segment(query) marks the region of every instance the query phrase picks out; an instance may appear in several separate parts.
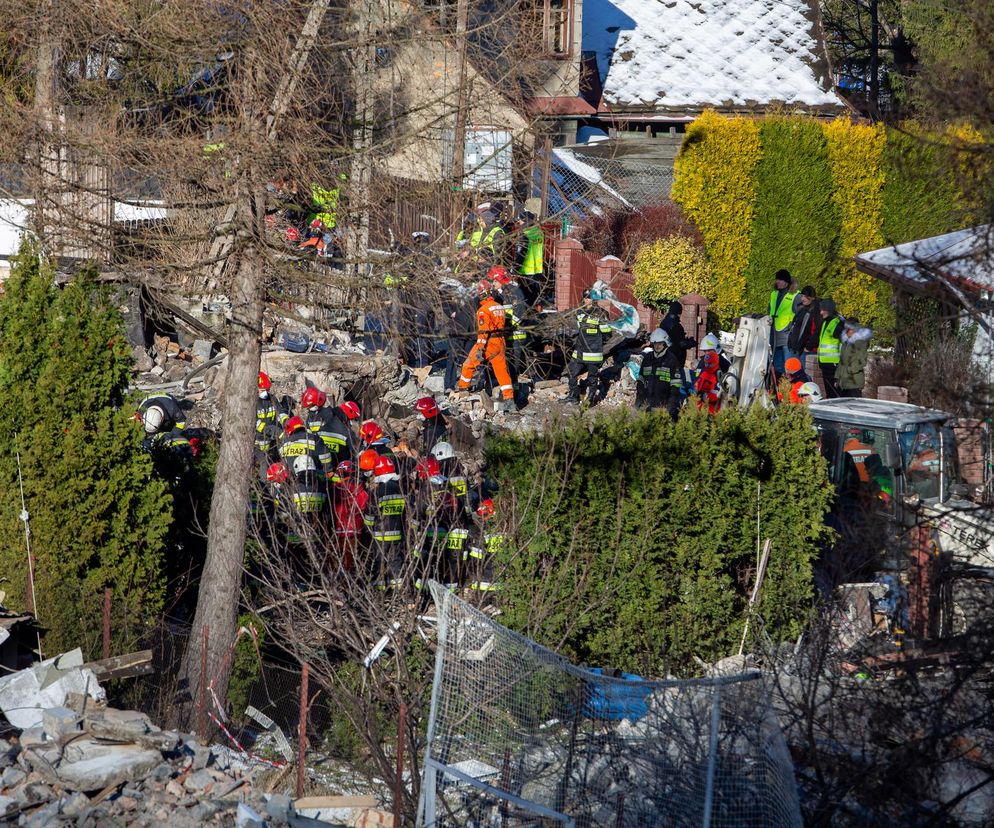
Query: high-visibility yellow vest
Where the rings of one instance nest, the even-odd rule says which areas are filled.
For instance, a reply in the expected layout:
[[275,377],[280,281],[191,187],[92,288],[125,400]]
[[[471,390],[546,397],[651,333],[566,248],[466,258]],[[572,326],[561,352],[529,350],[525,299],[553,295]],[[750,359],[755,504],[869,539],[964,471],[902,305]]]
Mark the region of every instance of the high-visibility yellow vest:
[[820,363],[839,364],[841,354],[841,342],[835,334],[840,324],[840,317],[835,317],[830,320],[823,321],[820,332],[818,350],[818,359]]
[[775,330],[779,332],[784,330],[790,325],[794,318],[793,302],[798,292],[789,292],[785,293],[782,300],[778,304],[777,301],[778,290],[771,291],[769,316],[773,317]]
[[340,192],[339,188],[329,189],[323,188],[312,182],[311,187],[312,200],[317,210],[314,217],[321,221],[325,228],[330,229],[335,227],[337,219],[336,215]]
[[544,259],[544,248],[545,240],[543,231],[537,226],[530,226],[523,231],[528,243],[526,253],[521,268],[521,275],[539,275],[543,273]]

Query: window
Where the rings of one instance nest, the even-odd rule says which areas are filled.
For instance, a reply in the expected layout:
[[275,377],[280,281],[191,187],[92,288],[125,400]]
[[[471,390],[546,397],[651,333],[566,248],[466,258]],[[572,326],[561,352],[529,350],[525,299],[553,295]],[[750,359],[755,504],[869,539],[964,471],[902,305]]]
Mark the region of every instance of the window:
[[925,423],[920,425],[916,431],[900,433],[900,440],[906,477],[910,491],[916,492],[924,499],[938,497],[940,488],[939,482],[940,470],[940,441],[938,431],[934,423]]
[[571,53],[571,38],[570,15],[572,0],[540,0],[542,4],[542,17],[543,45],[545,53],[550,55],[565,57]]

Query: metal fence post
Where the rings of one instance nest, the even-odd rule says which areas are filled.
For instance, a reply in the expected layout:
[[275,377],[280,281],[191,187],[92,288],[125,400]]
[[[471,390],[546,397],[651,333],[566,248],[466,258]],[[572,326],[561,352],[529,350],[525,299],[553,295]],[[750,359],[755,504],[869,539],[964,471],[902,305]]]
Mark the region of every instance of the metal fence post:
[[401,703],[399,713],[396,755],[396,768],[394,784],[394,801],[393,806],[394,828],[399,828],[402,824],[403,802],[403,776],[407,714],[407,704]]
[[309,663],[304,662],[302,666],[300,694],[300,707],[298,731],[298,749],[296,783],[296,798],[303,797],[305,780],[305,760],[307,733],[308,703]]
[[714,780],[716,768],[717,752],[720,723],[720,699],[721,689],[720,685],[714,685],[713,694],[711,716],[708,761],[706,779],[704,808],[702,824],[704,828],[710,828],[714,794]]
[[102,658],[107,660],[110,656],[110,633],[111,605],[112,589],[108,586],[104,591],[103,614],[103,625]]

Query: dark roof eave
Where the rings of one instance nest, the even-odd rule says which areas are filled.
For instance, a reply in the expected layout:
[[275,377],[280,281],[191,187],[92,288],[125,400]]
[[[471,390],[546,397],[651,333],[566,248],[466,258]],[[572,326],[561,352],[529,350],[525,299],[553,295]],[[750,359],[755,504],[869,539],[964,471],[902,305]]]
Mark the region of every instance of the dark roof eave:
[[643,115],[665,115],[670,114],[683,117],[695,117],[710,109],[723,114],[736,114],[761,115],[771,109],[789,107],[796,112],[800,111],[826,117],[836,117],[850,111],[843,103],[813,105],[801,103],[787,104],[781,101],[758,102],[743,105],[703,102],[692,106],[670,107],[654,104],[615,102],[604,101],[597,114],[601,116],[621,119]]
[[911,279],[891,268],[876,264],[857,255],[853,258],[858,271],[882,280],[894,286],[919,294],[948,299],[952,293],[941,281],[931,278],[934,272],[939,272],[943,278],[956,287],[971,295],[979,304],[988,305],[980,299],[983,292],[989,290],[989,286],[981,285],[972,280],[954,276],[935,268],[923,267],[920,263],[916,267],[916,271],[919,275],[919,279]]

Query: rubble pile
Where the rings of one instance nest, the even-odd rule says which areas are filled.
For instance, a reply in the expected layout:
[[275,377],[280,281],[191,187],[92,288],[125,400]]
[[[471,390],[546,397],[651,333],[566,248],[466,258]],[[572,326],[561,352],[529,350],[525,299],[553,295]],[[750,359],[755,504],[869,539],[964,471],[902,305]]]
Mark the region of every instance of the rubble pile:
[[373,797],[339,796],[310,797],[294,801],[277,791],[291,785],[291,766],[278,767],[218,745],[203,745],[192,735],[158,728],[143,712],[110,708],[93,672],[82,665],[78,650],[0,679],[0,708],[19,733],[0,740],[0,824],[26,826],[75,825],[80,826],[125,825],[146,826],[168,824],[172,827],[218,825],[258,828],[265,826],[354,826],[364,828],[392,825],[392,818]]

